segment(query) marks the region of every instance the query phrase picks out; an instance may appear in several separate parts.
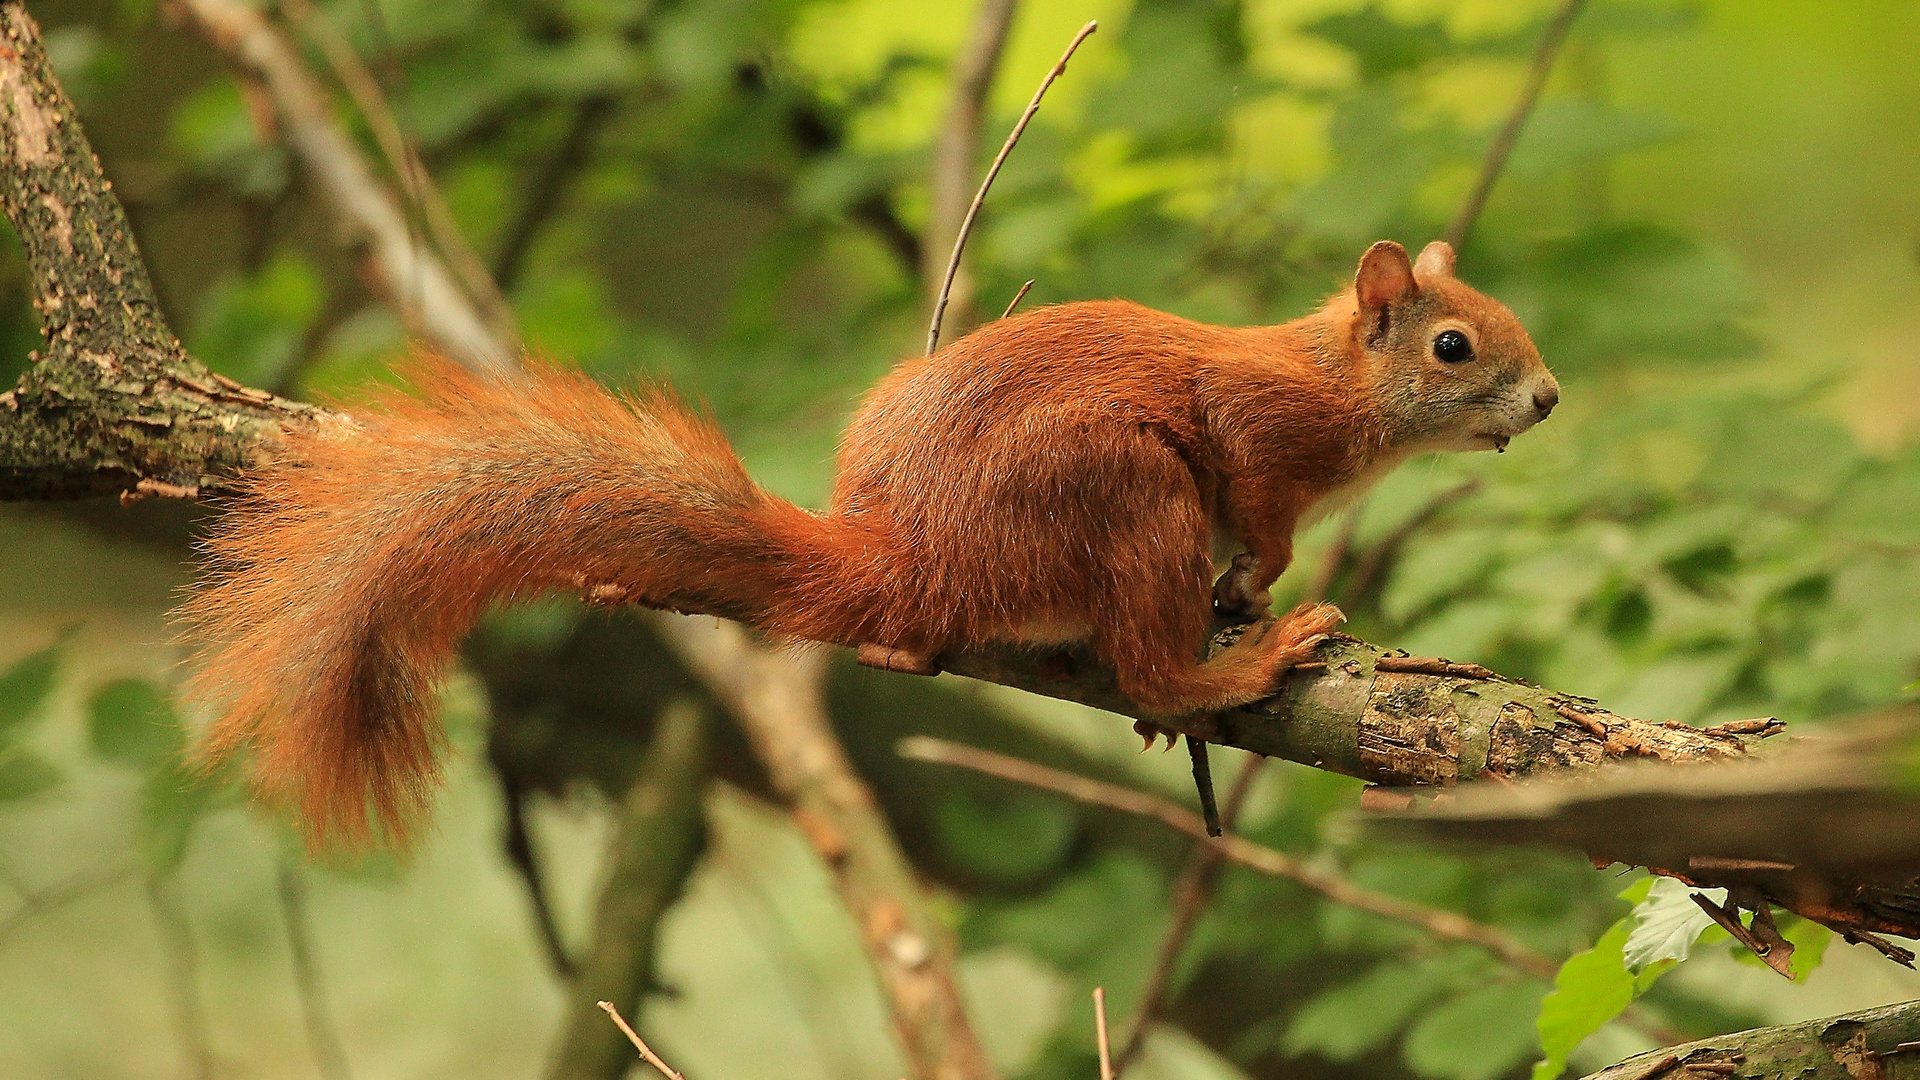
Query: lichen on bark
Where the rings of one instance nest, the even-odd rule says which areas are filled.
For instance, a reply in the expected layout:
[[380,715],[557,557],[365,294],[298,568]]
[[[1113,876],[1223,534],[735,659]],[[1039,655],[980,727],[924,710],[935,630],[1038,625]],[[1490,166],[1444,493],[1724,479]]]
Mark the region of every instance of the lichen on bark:
[[37,29],[21,2],[0,3],[0,200],[18,233],[30,266],[44,344],[16,387],[0,395],[0,498],[47,500],[120,494],[188,497],[223,488],[244,468],[270,451],[287,425],[320,422],[326,411],[247,388],[213,372],[186,352],[167,325],[123,211],[46,59]]

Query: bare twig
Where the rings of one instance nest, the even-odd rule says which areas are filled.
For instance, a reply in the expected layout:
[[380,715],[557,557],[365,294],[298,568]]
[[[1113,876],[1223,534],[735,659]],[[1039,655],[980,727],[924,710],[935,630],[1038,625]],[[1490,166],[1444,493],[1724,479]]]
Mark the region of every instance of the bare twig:
[[1527,973],[1551,980],[1560,964],[1501,931],[1458,914],[1364,889],[1340,876],[1298,858],[1231,834],[1210,838],[1201,817],[1161,797],[1064,772],[1000,754],[924,736],[903,739],[898,748],[903,757],[966,768],[1062,794],[1077,801],[1158,820],[1212,847],[1228,860],[1269,875],[1289,879],[1340,904],[1420,928],[1435,937],[1475,945]]
[[329,97],[282,34],[257,10],[235,0],[171,0],[235,66],[266,89],[279,112],[283,134],[324,195],[349,239],[369,246],[367,266],[409,326],[457,361],[478,370],[503,371],[515,362],[515,342],[490,324],[459,287],[443,262],[416,244],[403,214],[331,114]]
[[926,352],[931,355],[937,346],[942,322],[966,242],[989,189],[1004,163],[1038,109],[1046,91],[1064,71],[1069,60],[1084,39],[1097,29],[1097,21],[1088,21],[1072,40],[1059,60],[1045,77],[990,166],[977,191],[956,235],[936,300],[928,334]]
[[[1143,1049],[1150,1024],[1165,1006],[1177,960],[1211,900],[1223,857],[1217,848],[1209,844],[1196,845],[1173,888],[1173,917],[1162,940],[1126,1040],[1115,1062],[1116,1072],[1123,1074]],[[1251,753],[1239,772],[1222,808],[1221,821],[1226,831],[1232,831],[1266,759]]]
[[1110,1051],[1109,1037],[1104,988],[1096,987],[1092,992],[1095,1015],[1097,1049],[1101,1080],[1115,1080],[1115,1070]]
[[277,871],[277,892],[287,930],[295,983],[307,1032],[319,1071],[324,1080],[350,1080],[351,1074],[343,1044],[327,1003],[314,949],[305,878],[299,865],[283,861]]
[[1446,238],[1455,249],[1461,248],[1482,211],[1527,121],[1535,107],[1560,48],[1586,0],[1565,0],[1545,31],[1533,55],[1520,97],[1487,151],[1474,186],[1446,231]]
[[153,875],[146,879],[147,895],[167,960],[168,974],[173,984],[170,998],[174,1007],[175,1024],[187,1062],[187,1074],[195,1080],[212,1080],[215,1067],[198,980],[198,951],[187,916],[174,893],[175,883],[169,878]]
[[408,200],[419,209],[435,246],[498,335],[514,336],[515,319],[495,280],[465,240],[416,149],[399,124],[377,79],[367,70],[349,42],[310,0],[278,0],[279,6],[317,47],[360,111]]
[[546,1074],[549,1080],[617,1080],[627,1074],[630,1058],[594,1012],[609,1000],[636,1006],[656,985],[657,927],[675,901],[701,855],[704,821],[701,799],[708,770],[711,722],[706,707],[681,699],[660,710],[641,768],[621,801],[617,825],[605,842],[604,877],[596,899],[591,939],[582,956],[563,1024]]
[[[997,72],[1019,0],[980,0],[975,12],[967,43],[952,65],[952,91],[947,113],[933,143],[928,221],[921,249],[924,286],[937,297],[944,265],[941,255],[952,247],[966,212],[975,152],[986,102]],[[962,285],[960,307],[966,307],[966,288]]]
[[670,1066],[653,1051],[621,1015],[613,1003],[606,1001],[599,1001],[597,1006],[606,1012],[643,1058],[669,1080],[684,1080],[684,1077]]
[[1010,316],[1035,283],[1035,279],[1029,279],[1021,286],[1003,312],[1001,318]]
[[588,161],[598,132],[618,113],[619,96],[604,92],[579,99],[565,135],[537,171],[518,200],[517,213],[505,230],[492,264],[492,277],[500,290],[511,290],[521,275],[536,238],[563,201],[578,174]]
[[578,975],[578,966],[568,951],[561,936],[543,873],[528,824],[526,794],[513,778],[501,771],[499,775],[504,806],[504,827],[503,846],[509,861],[526,887],[535,927],[551,968],[563,980],[572,980]]

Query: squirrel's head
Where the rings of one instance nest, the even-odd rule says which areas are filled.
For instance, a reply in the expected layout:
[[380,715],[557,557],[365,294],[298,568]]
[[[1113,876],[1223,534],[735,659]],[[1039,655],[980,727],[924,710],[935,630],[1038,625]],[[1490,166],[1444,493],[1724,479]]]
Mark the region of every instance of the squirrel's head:
[[1382,240],[1366,251],[1356,274],[1353,293],[1355,346],[1366,366],[1374,395],[1394,443],[1409,450],[1504,450],[1509,440],[1542,421],[1559,401],[1559,388],[1516,316],[1505,306],[1455,279],[1453,249],[1445,241],[1433,241],[1412,262],[1400,244]]

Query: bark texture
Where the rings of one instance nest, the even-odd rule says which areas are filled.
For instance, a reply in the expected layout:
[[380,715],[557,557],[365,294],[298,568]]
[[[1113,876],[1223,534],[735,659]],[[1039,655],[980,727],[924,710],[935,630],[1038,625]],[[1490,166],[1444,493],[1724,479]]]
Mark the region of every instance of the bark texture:
[[1911,1002],[1793,1024],[1738,1032],[1654,1051],[1634,1057],[1589,1076],[1585,1080],[1693,1080],[1704,1077],[1723,1077],[1727,1080],[1892,1080],[1920,1076],[1920,1002]]
[[30,265],[44,344],[19,385],[0,396],[0,498],[41,500],[81,498],[116,493],[186,497],[223,488],[238,472],[270,451],[284,425],[314,423],[330,416],[322,410],[244,387],[212,372],[186,353],[165,322],[126,217],[45,57],[36,27],[20,2],[0,3],[0,200],[19,235]]

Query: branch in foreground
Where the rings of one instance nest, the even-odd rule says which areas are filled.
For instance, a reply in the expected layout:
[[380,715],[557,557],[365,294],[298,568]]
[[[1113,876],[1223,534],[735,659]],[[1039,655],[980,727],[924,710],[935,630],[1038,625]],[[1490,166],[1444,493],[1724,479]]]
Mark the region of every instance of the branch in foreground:
[[1522,971],[1550,980],[1557,974],[1560,964],[1499,930],[1454,913],[1364,889],[1339,876],[1293,856],[1228,833],[1217,837],[1209,836],[1201,817],[1163,798],[1124,787],[1070,774],[1001,754],[918,735],[901,741],[898,752],[905,758],[966,768],[1058,793],[1075,800],[1157,820],[1187,834],[1228,860],[1267,875],[1289,879],[1338,903],[1419,928],[1438,938],[1480,946]]
[[1642,1054],[1590,1075],[1586,1080],[1703,1080],[1708,1077],[1791,1077],[1800,1080],[1888,1080],[1920,1071],[1920,1000],[1794,1024],[1742,1031]]

